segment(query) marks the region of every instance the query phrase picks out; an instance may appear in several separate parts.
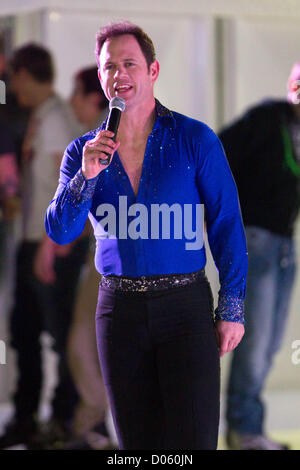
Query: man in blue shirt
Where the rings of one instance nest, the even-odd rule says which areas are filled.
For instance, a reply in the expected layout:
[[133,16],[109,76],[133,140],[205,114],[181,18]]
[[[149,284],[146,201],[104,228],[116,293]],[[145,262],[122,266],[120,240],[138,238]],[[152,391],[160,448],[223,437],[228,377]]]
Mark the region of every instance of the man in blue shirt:
[[[204,124],[168,110],[154,98],[153,87],[160,71],[151,39],[137,26],[124,22],[103,27],[97,35],[96,52],[100,83],[108,99],[118,96],[126,102],[126,108],[121,117],[117,143],[112,140],[113,134],[105,129],[105,124],[71,143],[65,152],[58,189],[46,215],[47,234],[58,243],[68,243],[80,235],[88,215],[93,226],[96,240],[95,266],[102,275],[96,315],[97,342],[102,373],[109,397],[120,449],[217,449],[219,413],[219,357],[236,347],[244,334],[243,303],[246,282],[247,258],[245,239],[236,188],[221,145],[216,135]],[[203,205],[210,247],[220,276],[219,301],[214,323],[211,289],[204,273],[206,258],[202,235],[202,211]],[[113,156],[108,167],[98,161],[107,158],[105,152]]]

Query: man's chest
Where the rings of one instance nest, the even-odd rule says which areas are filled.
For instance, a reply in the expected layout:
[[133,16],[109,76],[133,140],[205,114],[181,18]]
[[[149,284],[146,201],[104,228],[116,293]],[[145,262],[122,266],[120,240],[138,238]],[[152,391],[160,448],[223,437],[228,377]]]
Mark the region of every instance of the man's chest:
[[128,147],[130,146],[124,146],[120,148],[119,155],[120,160],[131,184],[132,188],[134,192],[135,196],[137,196],[139,186],[143,167],[143,163],[145,154],[146,143],[143,142],[139,145]]

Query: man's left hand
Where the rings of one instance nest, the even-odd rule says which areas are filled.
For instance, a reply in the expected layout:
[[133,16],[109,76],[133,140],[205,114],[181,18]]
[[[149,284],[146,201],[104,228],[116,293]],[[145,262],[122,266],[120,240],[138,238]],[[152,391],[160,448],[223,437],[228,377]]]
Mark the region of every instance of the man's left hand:
[[34,273],[37,279],[41,282],[45,284],[50,284],[54,283],[56,279],[56,275],[54,267],[55,258],[55,254],[56,244],[46,236],[40,243],[37,250],[34,258],[33,267]]
[[219,320],[216,323],[216,333],[219,346],[220,356],[221,357],[226,353],[232,351],[237,347],[241,340],[244,334],[244,325],[240,323]]

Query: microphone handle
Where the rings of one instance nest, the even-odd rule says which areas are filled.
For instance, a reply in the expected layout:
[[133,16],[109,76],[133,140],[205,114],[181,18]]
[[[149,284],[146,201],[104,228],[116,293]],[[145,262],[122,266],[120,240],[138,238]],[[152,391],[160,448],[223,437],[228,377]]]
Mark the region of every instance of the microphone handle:
[[[121,110],[115,107],[112,107],[109,114],[106,126],[106,130],[108,130],[115,133],[112,139],[114,142],[116,139],[118,129],[120,121],[121,115]],[[103,165],[107,165],[110,163],[111,159],[111,154],[110,154],[106,152],[102,152],[108,157],[107,159],[103,159],[99,158],[99,162]]]

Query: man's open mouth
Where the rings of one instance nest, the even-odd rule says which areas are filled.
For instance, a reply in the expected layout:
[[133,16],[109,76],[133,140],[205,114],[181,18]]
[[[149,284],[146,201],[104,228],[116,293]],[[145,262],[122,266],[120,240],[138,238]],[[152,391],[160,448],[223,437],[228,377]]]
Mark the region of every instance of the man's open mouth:
[[116,92],[120,93],[125,92],[133,88],[132,87],[132,86],[128,84],[124,84],[120,85],[116,85],[114,88]]

